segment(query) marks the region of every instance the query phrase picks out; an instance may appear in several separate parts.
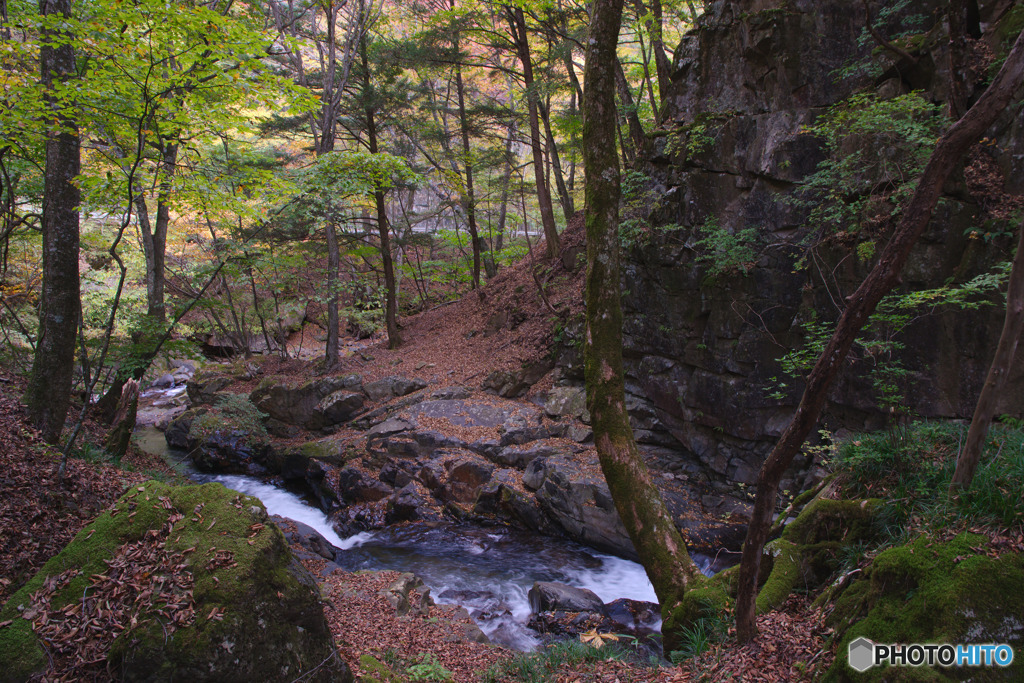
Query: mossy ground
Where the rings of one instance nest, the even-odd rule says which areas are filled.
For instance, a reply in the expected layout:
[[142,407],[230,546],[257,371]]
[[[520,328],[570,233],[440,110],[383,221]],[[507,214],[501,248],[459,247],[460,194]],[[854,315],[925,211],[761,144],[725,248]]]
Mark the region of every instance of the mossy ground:
[[8,601],[0,615],[0,621],[12,619],[12,626],[0,630],[0,658],[5,680],[22,680],[47,663],[27,621],[19,617],[19,606],[26,606],[47,578],[72,568],[82,571],[52,598],[51,606],[57,608],[79,599],[90,585],[90,576],[105,573],[107,562],[122,545],[142,539],[149,530],[162,528],[175,511],[185,516],[174,523],[166,540],[166,550],[182,555],[192,576],[196,618],[191,625],[166,634],[159,612],[137,614],[137,625],[122,632],[113,642],[107,662],[126,680],[181,678],[191,677],[202,680],[248,680],[252,666],[269,666],[271,671],[289,672],[288,680],[315,666],[331,652],[325,622],[309,578],[293,562],[280,530],[266,521],[266,511],[257,499],[241,495],[218,484],[174,487],[153,481],[129,490],[109,511],[102,514]]
[[853,583],[837,597],[830,621],[836,629],[839,640],[837,658],[825,681],[856,681],[993,680],[1024,680],[1024,658],[1018,658],[1009,669],[881,668],[856,676],[846,663],[849,642],[861,636],[883,643],[1008,643],[1019,653],[1024,645],[1024,558],[1019,554],[1008,554],[995,558],[987,556],[988,538],[976,534],[962,533],[944,544],[923,536],[909,544],[888,549],[878,555],[864,573],[864,578]]

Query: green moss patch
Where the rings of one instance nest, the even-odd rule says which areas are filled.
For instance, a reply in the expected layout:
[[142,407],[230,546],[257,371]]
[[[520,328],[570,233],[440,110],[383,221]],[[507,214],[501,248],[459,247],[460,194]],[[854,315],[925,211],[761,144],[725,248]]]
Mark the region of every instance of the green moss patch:
[[848,644],[861,635],[879,643],[1008,643],[1019,653],[1024,649],[1024,556],[1012,553],[994,559],[985,555],[988,542],[985,537],[964,533],[946,543],[937,543],[924,536],[907,545],[889,549],[878,555],[864,573],[864,577],[851,585],[839,595],[829,623],[836,628],[839,643],[836,660],[825,680],[837,681],[1002,680],[1024,680],[1024,658],[1018,657],[1010,668],[879,668],[858,676],[847,665]]
[[[72,611],[114,568],[129,547],[142,549],[137,555],[146,555],[146,543],[171,561],[166,581],[175,580],[191,589],[191,603],[183,608],[140,599],[121,631],[111,634],[105,666],[122,680],[195,680],[212,681],[291,680],[316,669],[316,673],[305,680],[351,680],[347,668],[338,660],[312,577],[293,559],[281,533],[268,519],[261,502],[214,484],[174,487],[154,481],[131,489],[107,512],[101,515],[7,602],[0,615],[0,621],[12,620],[11,625],[0,630],[0,681],[24,680],[48,664],[26,617],[38,609],[38,595],[47,595],[49,613],[67,606]],[[123,581],[144,583],[155,570],[143,561],[134,574],[131,567],[119,571]]]

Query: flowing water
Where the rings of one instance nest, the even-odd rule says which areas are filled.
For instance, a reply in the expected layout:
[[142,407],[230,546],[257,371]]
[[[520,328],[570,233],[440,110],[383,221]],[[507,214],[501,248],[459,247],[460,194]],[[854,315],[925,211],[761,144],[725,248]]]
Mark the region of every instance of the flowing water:
[[[391,570],[416,573],[424,582],[437,602],[464,606],[492,641],[520,650],[533,649],[539,642],[534,632],[525,626],[530,614],[527,593],[535,581],[554,581],[591,590],[606,602],[621,598],[657,602],[653,588],[640,564],[596,551],[567,540],[499,527],[486,527],[464,524],[416,524],[397,526],[347,537],[339,536],[323,512],[295,493],[251,477],[236,475],[211,475],[187,471],[188,476],[198,482],[216,481],[227,487],[261,499],[269,513],[296,520],[313,528],[340,550],[335,561],[346,569]],[[182,453],[167,448],[161,433],[150,427],[138,431],[135,438],[142,449],[178,460],[187,460]],[[710,565],[711,558],[694,556],[703,569]]]

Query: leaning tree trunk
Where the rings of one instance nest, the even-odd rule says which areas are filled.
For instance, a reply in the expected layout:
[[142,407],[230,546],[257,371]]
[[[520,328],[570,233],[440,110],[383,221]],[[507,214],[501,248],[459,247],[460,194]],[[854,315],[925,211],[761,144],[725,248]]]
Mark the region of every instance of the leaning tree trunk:
[[[54,81],[65,80],[75,73],[74,52],[68,34],[46,31],[40,58],[42,83],[47,92],[48,104],[59,127],[48,134],[46,142],[42,231],[43,243],[43,275],[39,335],[29,384],[24,398],[33,422],[47,442],[55,443],[59,440],[70,401],[80,304],[79,257],[79,217],[80,191],[73,181],[80,168],[79,140],[77,123],[53,94]],[[41,15],[69,17],[71,12],[71,0],[40,0],[39,9]]]
[[964,155],[1009,104],[1024,79],[1024,34],[1021,34],[993,82],[973,107],[942,136],[932,154],[913,195],[879,261],[858,289],[847,300],[847,307],[840,318],[833,334],[807,379],[805,390],[795,415],[764,463],[758,475],[754,508],[742,554],[737,590],[737,636],[742,644],[756,637],[756,606],[757,582],[764,545],[767,539],[781,478],[817,421],[829,390],[858,334],[881,299],[895,284],[912,247],[927,226],[946,180]]
[[1009,280],[1007,296],[1007,306],[1002,333],[985,382],[977,403],[964,447],[958,458],[956,467],[949,489],[949,495],[954,498],[962,491],[969,489],[979,462],[983,443],[988,433],[998,399],[1001,394],[1014,358],[1024,324],[1024,222],[1022,222],[1017,247]]
[[699,572],[688,554],[683,541],[637,449],[625,405],[622,352],[618,218],[620,175],[615,141],[616,113],[614,101],[616,50],[623,0],[594,0],[585,68],[583,154],[586,172],[585,195],[585,217],[587,232],[588,266],[586,290],[587,328],[584,351],[587,392],[596,448],[616,508],[663,607],[675,605]]

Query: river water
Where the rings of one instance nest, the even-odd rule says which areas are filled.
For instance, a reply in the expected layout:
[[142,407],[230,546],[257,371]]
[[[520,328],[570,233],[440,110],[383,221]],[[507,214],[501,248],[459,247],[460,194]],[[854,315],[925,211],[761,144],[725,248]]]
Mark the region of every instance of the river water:
[[[568,540],[505,528],[450,523],[438,524],[408,524],[345,537],[339,536],[323,512],[296,493],[251,477],[236,475],[210,475],[187,470],[187,475],[196,482],[218,482],[229,488],[261,499],[269,513],[296,520],[315,529],[339,550],[335,561],[345,569],[391,570],[416,573],[430,589],[436,602],[464,606],[492,641],[519,650],[531,650],[540,643],[534,632],[526,627],[530,611],[527,593],[535,581],[554,581],[591,590],[606,602],[621,598],[658,602],[642,566],[632,561],[599,552]],[[145,427],[136,433],[136,441],[144,450],[180,461],[187,461],[186,455],[168,448],[160,431]],[[699,565],[707,568],[712,558],[694,556]]]

